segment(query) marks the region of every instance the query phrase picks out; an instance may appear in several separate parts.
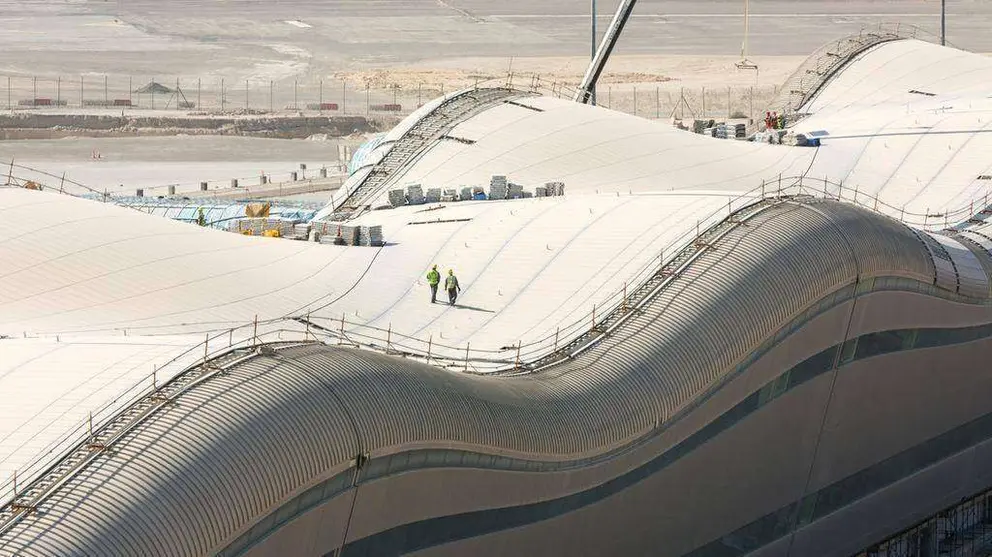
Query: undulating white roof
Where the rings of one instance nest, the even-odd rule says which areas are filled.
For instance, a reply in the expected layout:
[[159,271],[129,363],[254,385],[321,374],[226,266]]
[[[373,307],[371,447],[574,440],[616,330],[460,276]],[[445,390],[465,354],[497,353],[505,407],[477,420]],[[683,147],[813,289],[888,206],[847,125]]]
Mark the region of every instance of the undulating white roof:
[[[615,303],[625,286],[693,239],[698,226],[704,228],[753,199],[738,197],[765,184],[773,190],[778,176],[810,175],[878,195],[882,212],[935,213],[984,201],[990,182],[977,177],[989,173],[992,60],[915,41],[895,41],[868,50],[827,84],[807,108],[813,114],[796,126],[797,132],[823,132],[821,148],[805,148],[719,140],[676,130],[667,124],[552,98],[530,97],[496,105],[455,126],[447,135],[463,140],[438,140],[393,179],[393,188],[411,183],[447,188],[487,184],[496,173],[531,188],[548,181],[565,181],[565,197],[454,203],[441,208],[417,206],[365,213],[356,224],[381,225],[388,244],[382,248],[344,247],[237,235],[171,221],[124,208],[51,193],[0,187],[0,334],[12,338],[0,339],[0,393],[16,393],[17,403],[0,407],[0,485],[85,422],[88,414],[126,401],[122,394],[157,370],[163,381],[203,354],[190,352],[205,336],[241,326],[225,340],[235,344],[257,332],[301,335],[305,325],[278,318],[307,316],[325,328],[344,317],[351,332],[367,325],[430,343],[434,354],[454,360],[465,346],[500,353],[502,348],[577,334],[594,308]],[[463,290],[457,307],[429,304],[425,274],[433,264],[456,270]],[[388,136],[394,140],[439,102],[434,101]],[[209,349],[222,348],[226,341],[218,337]]]

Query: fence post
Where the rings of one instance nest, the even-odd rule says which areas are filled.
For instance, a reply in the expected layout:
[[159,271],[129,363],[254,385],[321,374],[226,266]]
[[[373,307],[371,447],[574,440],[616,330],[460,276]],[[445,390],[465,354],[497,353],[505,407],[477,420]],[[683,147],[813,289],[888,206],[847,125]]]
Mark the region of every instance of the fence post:
[[749,90],[749,124],[753,126],[754,120],[753,96],[753,91],[754,87],[750,85]]
[[9,168],[6,185],[12,185],[12,171],[14,163],[14,159],[12,158],[10,163]]
[[[108,79],[108,75],[105,74],[104,93],[105,93],[104,98],[104,106],[105,108],[108,104],[109,100],[109,94],[108,90],[109,88]],[[178,96],[177,98],[177,103],[178,101]]]
[[701,86],[701,109],[700,118],[705,120],[706,116],[706,90],[705,86]]
[[323,101],[323,81],[322,78],[319,82],[318,106],[318,112],[322,112],[323,108],[322,109]]
[[246,78],[245,85],[245,111],[248,112],[249,110],[249,82]]
[[270,80],[270,113],[273,112],[274,106],[274,95],[273,97],[274,89],[274,84],[273,80]]
[[220,99],[221,103],[221,112],[224,112],[225,108],[225,78],[222,78],[221,83]]

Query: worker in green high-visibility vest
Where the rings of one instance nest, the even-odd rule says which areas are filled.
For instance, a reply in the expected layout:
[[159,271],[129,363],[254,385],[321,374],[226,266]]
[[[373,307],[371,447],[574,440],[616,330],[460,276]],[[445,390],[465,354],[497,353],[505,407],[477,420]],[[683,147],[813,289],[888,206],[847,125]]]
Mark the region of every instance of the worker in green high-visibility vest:
[[431,304],[436,303],[436,296],[438,288],[440,281],[440,274],[437,269],[437,265],[434,265],[427,275],[427,280],[430,287],[431,293]]
[[445,284],[445,287],[448,293],[449,299],[449,305],[454,305],[457,299],[458,294],[461,289],[457,279],[454,274],[453,270],[449,269]]

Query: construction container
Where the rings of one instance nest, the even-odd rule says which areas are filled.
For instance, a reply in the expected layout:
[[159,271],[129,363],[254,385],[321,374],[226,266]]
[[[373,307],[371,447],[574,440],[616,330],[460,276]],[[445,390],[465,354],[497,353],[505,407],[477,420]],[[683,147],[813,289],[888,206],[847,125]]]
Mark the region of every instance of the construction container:
[[491,179],[490,186],[489,199],[498,200],[507,199],[507,178],[503,175],[493,175]]
[[545,184],[546,194],[548,196],[559,196],[564,195],[564,189],[565,185],[564,182],[548,182]]
[[406,192],[401,189],[395,189],[389,191],[388,196],[389,202],[392,207],[398,207],[402,206],[406,204]]
[[383,245],[382,227],[378,225],[373,226],[363,226],[359,227],[359,238],[358,245],[370,247],[377,247]]
[[439,188],[430,188],[427,190],[426,199],[427,203],[436,203],[441,201],[441,196],[442,190]]
[[407,202],[411,205],[416,205],[423,204],[425,200],[422,187],[418,184],[407,186]]

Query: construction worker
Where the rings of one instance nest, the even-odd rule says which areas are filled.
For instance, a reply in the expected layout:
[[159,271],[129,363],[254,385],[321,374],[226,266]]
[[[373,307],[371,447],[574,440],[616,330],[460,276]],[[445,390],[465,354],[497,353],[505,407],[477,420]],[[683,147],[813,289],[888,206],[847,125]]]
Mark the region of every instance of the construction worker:
[[453,270],[449,269],[448,272],[448,276],[446,279],[445,287],[448,293],[449,301],[449,305],[454,305],[456,301],[458,294],[460,291],[460,286],[457,279],[453,273]]
[[440,281],[440,274],[437,269],[437,265],[433,265],[432,269],[428,273],[426,278],[430,287],[431,293],[431,304],[436,303],[436,296],[438,288]]

